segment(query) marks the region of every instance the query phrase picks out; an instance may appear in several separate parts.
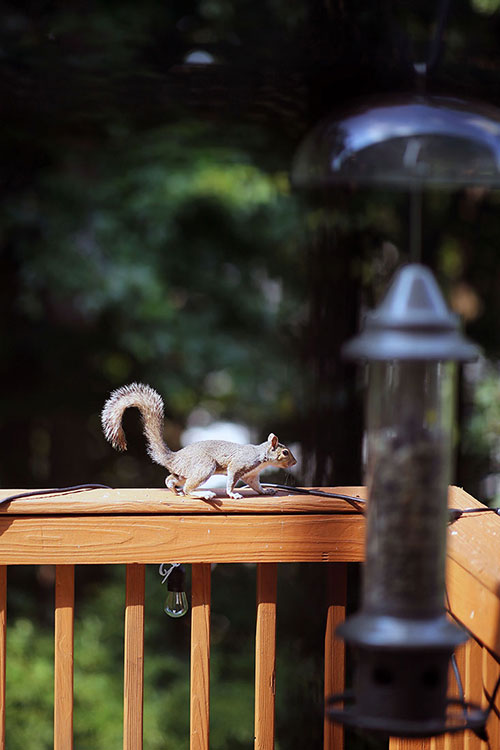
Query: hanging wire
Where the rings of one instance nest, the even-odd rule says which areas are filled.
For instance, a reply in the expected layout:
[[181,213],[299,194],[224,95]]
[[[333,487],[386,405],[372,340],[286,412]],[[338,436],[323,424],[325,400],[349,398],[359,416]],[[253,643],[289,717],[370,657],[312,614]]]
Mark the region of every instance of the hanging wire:
[[427,74],[434,71],[440,60],[443,49],[443,39],[449,15],[452,0],[441,0],[438,10],[438,13],[435,33],[430,45],[428,57],[425,66],[425,73]]
[[[161,584],[164,584],[168,579],[174,570],[176,568],[180,567],[183,563],[170,563],[172,564],[165,563],[161,563],[159,567],[159,573],[162,577]],[[171,566],[167,570],[167,565]]]
[[[417,87],[421,93],[425,92],[427,76],[435,70],[441,58],[443,50],[443,40],[452,0],[441,0],[438,9],[435,33],[430,43],[426,62],[413,62],[413,68],[417,78]],[[421,186],[410,190],[409,243],[409,253],[411,262],[416,263],[421,262],[422,250],[422,212],[423,194]],[[404,157],[405,162],[416,162],[419,156],[420,144],[416,139],[410,141]]]
[[409,253],[411,263],[422,263],[422,229],[423,197],[423,190],[419,187],[415,187],[410,190],[410,205],[409,228]]

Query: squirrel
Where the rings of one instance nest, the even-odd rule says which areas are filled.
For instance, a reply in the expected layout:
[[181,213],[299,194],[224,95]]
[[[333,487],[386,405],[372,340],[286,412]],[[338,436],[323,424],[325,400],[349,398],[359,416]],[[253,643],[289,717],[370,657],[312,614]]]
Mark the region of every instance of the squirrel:
[[228,441],[214,439],[195,442],[177,451],[172,451],[163,439],[164,417],[164,405],[161,396],[150,386],[135,382],[114,390],[104,405],[101,416],[104,435],[115,449],[122,451],[127,449],[125,434],[122,425],[122,415],[127,408],[134,407],[139,409],[142,419],[148,454],[154,462],[166,467],[170,472],[165,481],[166,487],[177,495],[181,489],[182,494],[209,499],[215,497],[215,493],[210,491],[194,492],[197,488],[215,474],[227,474],[226,490],[229,497],[238,500],[243,496],[234,489],[240,478],[259,494],[274,494],[274,489],[262,487],[259,480],[259,472],[266,467],[290,468],[296,464],[296,460],[289,448],[279,442],[277,436],[271,432],[266,441],[258,445],[243,445]]

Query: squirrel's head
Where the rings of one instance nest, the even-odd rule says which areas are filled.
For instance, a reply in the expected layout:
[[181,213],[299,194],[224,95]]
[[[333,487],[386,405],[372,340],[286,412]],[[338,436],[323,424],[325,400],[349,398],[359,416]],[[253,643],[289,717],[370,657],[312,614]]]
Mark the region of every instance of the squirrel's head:
[[267,441],[266,458],[269,463],[278,468],[289,468],[295,465],[297,462],[290,449],[285,445],[280,443],[277,436],[274,433],[270,433]]

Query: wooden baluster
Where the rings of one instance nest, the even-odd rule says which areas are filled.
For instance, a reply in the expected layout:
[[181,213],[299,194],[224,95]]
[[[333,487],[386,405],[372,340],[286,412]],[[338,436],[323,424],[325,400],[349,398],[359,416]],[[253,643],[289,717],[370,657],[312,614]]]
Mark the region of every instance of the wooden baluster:
[[55,594],[55,647],[54,666],[55,670],[54,691],[54,750],[70,750],[73,746],[73,680],[74,648],[74,565],[56,565]]
[[209,746],[210,688],[210,625],[211,591],[211,565],[207,563],[192,564],[192,598],[191,633],[191,676],[190,699],[190,750],[208,750]]
[[445,744],[445,739],[444,735],[440,735],[442,736],[432,738],[430,739],[429,750],[444,750]]
[[[491,655],[486,648],[483,648],[483,657],[482,661],[483,665],[483,706],[486,708],[495,686],[497,680],[500,674],[500,665]],[[496,696],[495,705],[490,714],[487,724],[487,729],[489,740],[489,747],[495,749],[500,747],[500,688]],[[484,742],[480,748],[486,748]]]
[[[463,732],[455,734],[448,734],[444,735],[444,750],[464,750],[465,742],[465,737]],[[466,644],[463,644],[455,650],[456,663],[461,680],[462,686],[465,692],[466,686],[465,670],[466,662]],[[452,667],[450,663],[448,682],[448,695],[451,697],[459,697],[459,691],[456,678]]]
[[124,719],[123,746],[124,750],[142,750],[143,744],[143,705],[144,683],[144,609],[145,587],[145,564],[127,564],[126,571],[125,631],[124,636]]
[[[347,573],[347,563],[327,563],[327,616],[325,634],[325,658],[324,687],[325,701],[330,695],[343,692],[345,685],[345,644],[343,640],[335,636],[336,627],[345,620],[346,607]],[[324,750],[342,750],[344,741],[344,733],[342,724],[332,722],[325,717],[324,724]]]
[[[483,691],[482,680],[482,649],[479,643],[472,638],[465,644],[465,674],[464,687],[465,699],[477,704],[481,704]],[[483,744],[479,738],[472,731],[468,730],[464,736],[464,744],[465,750],[482,750]]]
[[7,567],[4,565],[0,565],[0,750],[5,750],[5,718],[6,696],[6,628],[7,622],[6,618],[7,610],[7,603],[6,599],[7,587]]
[[275,675],[276,653],[276,610],[277,588],[277,563],[259,563],[257,567],[257,603],[255,679],[255,739],[254,746],[255,750],[273,750],[274,746],[275,716]]

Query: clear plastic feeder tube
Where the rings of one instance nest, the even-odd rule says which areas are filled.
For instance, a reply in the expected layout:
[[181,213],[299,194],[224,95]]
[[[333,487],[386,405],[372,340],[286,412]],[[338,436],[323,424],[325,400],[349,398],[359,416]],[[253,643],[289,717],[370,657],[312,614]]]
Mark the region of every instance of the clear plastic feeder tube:
[[367,519],[367,541],[363,585],[363,609],[368,614],[377,614],[416,619],[438,617],[443,611],[445,588],[444,578],[446,546],[447,492],[451,476],[455,379],[456,367],[455,362],[393,360],[370,362],[367,412],[365,477],[369,495]]

